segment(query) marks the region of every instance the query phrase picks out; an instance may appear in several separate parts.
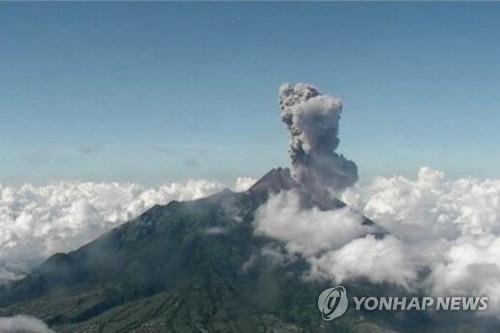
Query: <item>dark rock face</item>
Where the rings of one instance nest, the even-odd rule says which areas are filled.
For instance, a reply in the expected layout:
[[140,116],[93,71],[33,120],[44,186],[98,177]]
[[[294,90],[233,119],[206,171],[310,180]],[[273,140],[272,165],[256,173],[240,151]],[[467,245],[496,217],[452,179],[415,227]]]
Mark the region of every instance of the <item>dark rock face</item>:
[[277,193],[283,191],[289,190],[297,186],[297,185],[291,176],[289,168],[283,168],[279,167],[271,170],[267,173],[250,188],[247,192],[254,193],[270,193],[268,192]]

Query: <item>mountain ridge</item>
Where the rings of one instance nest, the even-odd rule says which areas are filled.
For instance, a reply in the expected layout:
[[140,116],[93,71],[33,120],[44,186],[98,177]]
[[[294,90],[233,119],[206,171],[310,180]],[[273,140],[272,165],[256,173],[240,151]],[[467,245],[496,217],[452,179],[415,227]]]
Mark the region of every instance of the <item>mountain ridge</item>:
[[[289,190],[298,191],[303,207],[317,207],[323,210],[345,207],[344,203],[337,199],[319,201],[295,183],[288,169],[278,168],[271,170],[245,192],[234,192],[227,189],[202,199],[182,202],[174,201],[162,206],[156,205],[132,220],[123,224],[74,251],[53,255],[26,277],[0,289],[0,316],[10,316],[21,313],[35,316],[43,320],[58,332],[393,332],[417,332],[394,314],[389,314],[381,318],[375,314],[357,313],[351,310],[334,322],[324,323],[316,307],[318,293],[330,285],[328,281],[306,281],[302,278],[308,270],[308,263],[300,257],[277,263],[267,250],[284,253],[284,243],[255,232],[254,219],[256,210],[268,200],[270,195]],[[347,286],[351,292],[372,294],[386,290],[389,286],[381,285],[378,291],[364,282]],[[364,223],[374,224],[367,217]]]

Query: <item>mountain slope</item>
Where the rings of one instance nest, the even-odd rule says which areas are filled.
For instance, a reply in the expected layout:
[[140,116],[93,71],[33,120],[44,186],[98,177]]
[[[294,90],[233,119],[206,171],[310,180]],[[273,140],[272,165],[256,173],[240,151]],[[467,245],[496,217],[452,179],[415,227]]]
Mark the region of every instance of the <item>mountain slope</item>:
[[[421,331],[417,325],[435,325],[432,318],[391,314],[365,314],[351,311],[333,322],[323,322],[316,306],[317,296],[329,283],[305,281],[302,276],[308,269],[307,263],[301,259],[290,261],[278,261],[271,253],[283,251],[282,243],[254,233],[253,220],[256,209],[267,200],[269,194],[292,188],[294,184],[287,169],[275,169],[266,175],[247,192],[237,193],[226,190],[207,198],[189,202],[172,202],[165,206],[155,206],[137,218],[117,228],[73,252],[54,255],[24,279],[0,290],[0,316],[8,316],[21,313],[35,316],[45,321],[58,332],[362,332]],[[337,199],[319,202],[303,193],[304,206],[317,206],[323,209],[334,209],[345,205]],[[350,292],[367,295],[381,292],[389,286],[379,286],[375,289],[366,283],[348,286]],[[364,223],[374,223],[367,219]]]

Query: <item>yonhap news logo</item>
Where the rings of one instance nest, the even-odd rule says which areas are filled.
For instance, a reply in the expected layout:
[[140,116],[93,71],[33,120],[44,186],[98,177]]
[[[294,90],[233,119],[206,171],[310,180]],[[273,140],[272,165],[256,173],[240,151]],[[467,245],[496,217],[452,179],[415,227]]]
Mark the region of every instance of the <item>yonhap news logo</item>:
[[[430,310],[439,311],[484,311],[488,309],[488,297],[484,296],[446,296],[442,297],[424,296],[413,296],[409,297],[405,296],[364,296],[360,297],[352,297],[352,301],[353,309],[357,311],[426,311]],[[342,286],[337,286],[323,290],[318,298],[318,308],[321,313],[322,317],[325,321],[331,321],[341,316],[347,311],[349,304],[346,288]]]
[[344,314],[348,307],[348,301],[346,289],[342,286],[336,286],[338,287],[329,288],[323,291],[320,295],[318,299],[318,307],[322,315],[322,318],[326,321],[330,321]]

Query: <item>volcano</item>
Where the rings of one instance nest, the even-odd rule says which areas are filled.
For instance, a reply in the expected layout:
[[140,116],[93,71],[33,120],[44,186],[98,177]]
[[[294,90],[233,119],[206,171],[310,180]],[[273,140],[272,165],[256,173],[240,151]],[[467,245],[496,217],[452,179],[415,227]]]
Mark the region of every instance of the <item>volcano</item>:
[[[436,327],[436,322],[431,317],[366,314],[350,311],[333,322],[324,322],[316,306],[317,298],[321,291],[330,286],[328,281],[309,281],[303,278],[309,264],[299,257],[278,262],[272,254],[285,250],[279,241],[255,233],[253,224],[255,211],[273,194],[296,187],[288,169],[278,168],[269,172],[247,191],[239,193],[225,190],[206,198],[185,202],[173,201],[164,206],[155,206],[135,219],[120,226],[73,252],[54,255],[24,278],[0,288],[0,317],[21,314],[31,315],[43,320],[57,332],[394,332],[398,331],[421,332],[423,327]],[[344,203],[336,198],[319,202],[303,194],[303,206],[315,206],[323,210],[344,207]],[[376,294],[387,290],[388,286],[372,286],[368,283],[358,282],[347,287],[350,292]],[[367,217],[363,223],[373,224]]]

